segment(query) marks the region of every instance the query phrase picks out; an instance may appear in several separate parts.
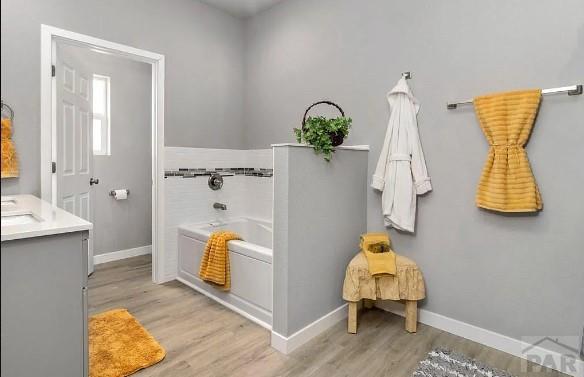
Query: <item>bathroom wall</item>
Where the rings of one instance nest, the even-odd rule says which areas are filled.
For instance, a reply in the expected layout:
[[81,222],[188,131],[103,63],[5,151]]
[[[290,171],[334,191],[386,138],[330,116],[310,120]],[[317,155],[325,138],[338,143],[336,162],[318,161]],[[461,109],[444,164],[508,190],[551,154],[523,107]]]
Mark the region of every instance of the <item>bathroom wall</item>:
[[[416,236],[390,231],[396,250],[415,259],[423,269],[428,287],[425,309],[516,338],[526,335],[575,335],[581,332],[584,307],[581,301],[584,259],[579,231],[584,205],[578,190],[584,181],[580,152],[584,143],[584,97],[545,97],[527,150],[544,199],[544,211],[537,215],[503,216],[479,210],[474,206],[474,192],[488,148],[470,107],[448,112],[444,103],[484,93],[528,87],[551,87],[572,84],[584,78],[584,4],[581,0],[533,1],[526,0],[479,2],[414,0],[407,2],[376,0],[288,0],[244,22],[193,0],[175,0],[171,5],[157,1],[2,0],[1,5],[1,96],[16,110],[14,136],[20,157],[21,178],[2,180],[2,193],[40,193],[40,78],[40,24],[43,23],[166,54],[166,146],[234,148],[266,148],[273,143],[293,140],[291,128],[299,125],[303,110],[316,99],[329,98],[338,102],[354,120],[354,128],[346,144],[371,144],[368,173],[371,177],[387,125],[388,108],[385,96],[404,70],[414,72],[410,84],[423,106],[419,115],[420,130],[434,191],[419,200]],[[383,229],[379,194],[368,189],[368,229]],[[168,200],[167,207],[188,215],[198,213],[194,203]],[[190,180],[203,185],[202,179],[171,178],[187,192]]]
[[[292,127],[298,126],[306,106],[323,97],[339,103],[355,123],[347,144],[371,144],[368,178],[375,167],[387,125],[388,105],[385,96],[405,70],[414,72],[410,85],[421,102],[419,128],[434,191],[418,200],[416,235],[402,234],[389,230],[396,251],[416,259],[424,272],[428,296],[422,308],[515,338],[530,335],[581,335],[584,324],[584,304],[582,298],[584,255],[581,234],[584,205],[580,191],[584,181],[581,152],[584,144],[584,96],[545,97],[527,150],[544,200],[544,211],[535,215],[502,215],[476,209],[473,197],[488,147],[470,107],[447,111],[446,101],[460,100],[486,93],[520,88],[561,86],[584,82],[584,3],[580,0],[542,1],[536,2],[525,0],[477,2],[472,1],[288,0],[249,20],[246,26],[246,147],[263,148],[274,142],[293,141]],[[368,228],[373,231],[383,229],[379,193],[368,188]]]
[[[99,178],[99,184],[93,186],[92,193],[95,204],[94,221],[94,255],[151,245],[152,210],[151,127],[151,65],[119,57],[94,52],[88,49],[59,42],[58,47],[82,62],[91,73],[110,76],[110,88],[111,156],[93,155],[94,177]],[[131,194],[126,201],[115,201],[108,192],[118,188],[130,189]]]
[[2,179],[2,194],[29,193],[40,195],[40,24],[46,24],[162,54],[166,56],[165,89],[165,144],[171,146],[242,148],[243,55],[243,22],[217,9],[193,0],[176,0],[171,3],[152,0],[102,0],[98,1],[60,0],[2,0],[0,14],[1,72],[1,97],[15,109],[15,131],[14,138],[20,158],[21,176],[16,179]]
[[[181,224],[214,221],[241,216],[253,217],[272,221],[273,185],[272,171],[273,163],[272,149],[248,150],[217,149],[172,147],[165,147],[165,228],[165,275],[170,278],[176,277],[177,257],[177,227]],[[208,187],[208,175],[198,175],[210,171],[217,171],[224,175],[224,186],[215,192]],[[219,202],[227,205],[227,211],[213,209],[213,202]]]
[[273,263],[274,275],[273,328],[272,345],[281,351],[288,353],[290,345],[281,348],[277,339],[289,338],[293,334],[334,311],[342,313],[332,317],[340,318],[346,312],[341,294],[346,266],[358,251],[359,237],[366,229],[366,169],[369,151],[365,149],[359,150],[339,149],[329,164],[320,157],[315,157],[313,149],[302,146],[279,146],[274,148],[274,248]]

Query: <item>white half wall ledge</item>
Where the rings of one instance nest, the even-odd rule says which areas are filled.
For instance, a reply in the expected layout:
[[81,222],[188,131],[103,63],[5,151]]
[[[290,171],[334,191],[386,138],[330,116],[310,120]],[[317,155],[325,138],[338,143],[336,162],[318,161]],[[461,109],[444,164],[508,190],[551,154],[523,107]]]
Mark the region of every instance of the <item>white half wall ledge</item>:
[[[528,356],[522,351],[529,348],[529,356],[538,356],[538,360],[546,361],[550,358],[554,361],[549,365],[543,365],[548,367],[555,366],[553,369],[575,377],[584,377],[584,361],[576,359],[575,362],[576,370],[562,370],[565,356],[557,352],[513,338],[483,328],[423,309],[419,309],[418,321],[422,323],[447,332],[501,351],[525,360]],[[402,305],[395,305],[396,303],[389,301],[374,304],[377,307],[391,313],[404,317],[405,315]]]
[[347,304],[343,304],[343,305],[320,318],[303,328],[288,337],[286,337],[276,332],[272,331],[271,336],[271,346],[283,354],[289,354],[344,319],[347,318],[348,313]]
[[96,265],[138,256],[150,254],[152,253],[152,245],[143,246],[129,249],[122,250],[95,255],[93,256],[95,266]]
[[[368,145],[363,145],[345,146],[341,145],[334,148],[334,149],[345,150],[370,151],[370,146]],[[295,143],[279,143],[277,144],[271,144],[272,149],[273,148],[278,147],[296,147],[311,148],[315,148],[312,146],[307,144]]]

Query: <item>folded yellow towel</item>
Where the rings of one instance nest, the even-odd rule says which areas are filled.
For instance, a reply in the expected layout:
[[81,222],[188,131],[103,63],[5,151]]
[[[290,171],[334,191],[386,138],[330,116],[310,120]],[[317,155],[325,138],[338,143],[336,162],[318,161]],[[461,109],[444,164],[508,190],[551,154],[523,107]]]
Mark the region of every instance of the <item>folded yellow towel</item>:
[[388,235],[385,233],[369,233],[361,235],[360,245],[363,252],[368,262],[369,272],[373,277],[385,275],[395,275],[397,270],[396,265],[396,255],[390,248],[390,241]]
[[223,290],[227,291],[231,288],[230,266],[229,253],[227,245],[228,241],[241,239],[236,233],[228,231],[219,231],[211,234],[207,242],[200,266],[199,271],[199,276],[202,280]]
[[388,244],[384,242],[379,242],[377,243],[369,244],[366,249],[370,252],[375,253],[380,253],[387,252],[391,250]]
[[367,260],[369,269],[369,273],[374,277],[386,275],[396,275],[396,254],[391,250],[381,253],[375,253],[365,250],[363,250]]
[[390,245],[390,241],[387,233],[375,232],[363,234],[360,237],[360,248],[363,250],[368,250],[374,252],[382,252],[388,250]]

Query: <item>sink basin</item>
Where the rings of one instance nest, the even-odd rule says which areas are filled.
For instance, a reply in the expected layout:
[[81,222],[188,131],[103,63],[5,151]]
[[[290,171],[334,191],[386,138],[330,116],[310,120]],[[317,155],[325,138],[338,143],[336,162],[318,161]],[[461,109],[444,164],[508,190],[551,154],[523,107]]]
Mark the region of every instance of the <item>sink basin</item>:
[[7,210],[12,209],[16,207],[16,203],[15,199],[8,197],[2,197],[1,201],[0,202],[1,210]]
[[2,214],[1,219],[1,225],[4,226],[22,225],[41,222],[42,221],[31,213],[22,213],[16,214]]

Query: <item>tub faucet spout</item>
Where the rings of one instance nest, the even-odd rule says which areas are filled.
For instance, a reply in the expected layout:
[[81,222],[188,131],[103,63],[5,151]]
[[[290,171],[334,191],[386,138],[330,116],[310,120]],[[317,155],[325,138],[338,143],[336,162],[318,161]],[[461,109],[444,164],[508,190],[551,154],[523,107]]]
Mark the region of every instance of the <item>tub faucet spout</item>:
[[213,208],[221,210],[227,210],[227,206],[225,204],[216,202],[213,204]]

